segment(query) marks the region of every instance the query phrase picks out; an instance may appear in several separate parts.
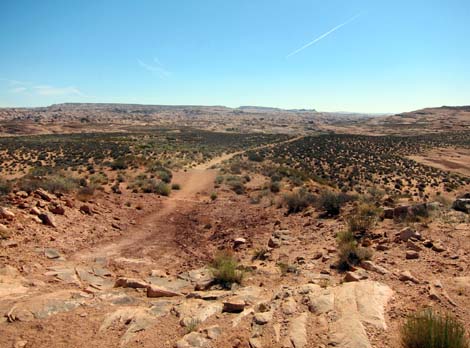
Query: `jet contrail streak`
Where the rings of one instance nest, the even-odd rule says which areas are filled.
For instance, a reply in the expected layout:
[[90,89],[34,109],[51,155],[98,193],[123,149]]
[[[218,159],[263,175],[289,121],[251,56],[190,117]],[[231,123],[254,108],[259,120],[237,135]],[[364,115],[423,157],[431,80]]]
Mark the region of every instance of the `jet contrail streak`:
[[306,44],[300,48],[292,52],[285,57],[288,58],[298,53],[312,45],[323,39],[332,33],[336,31],[342,27],[348,24],[359,17],[361,13],[354,16],[345,22],[333,28],[320,36],[316,38],[312,41]]

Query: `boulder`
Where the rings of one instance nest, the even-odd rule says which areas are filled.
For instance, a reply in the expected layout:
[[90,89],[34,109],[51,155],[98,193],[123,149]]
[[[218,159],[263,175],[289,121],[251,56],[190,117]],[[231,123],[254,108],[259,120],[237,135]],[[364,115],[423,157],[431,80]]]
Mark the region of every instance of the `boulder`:
[[239,313],[241,312],[245,309],[246,303],[243,299],[239,298],[232,298],[223,302],[223,312],[234,313]]
[[163,287],[154,285],[151,285],[147,287],[147,297],[151,298],[166,297],[173,297],[180,296],[183,294],[168,289]]
[[8,209],[9,208],[4,207],[0,207],[0,217],[9,220],[11,220],[15,218],[15,214]]
[[236,238],[235,240],[234,238],[233,246],[234,248],[238,248],[243,245],[246,244],[246,239],[244,238]]
[[416,251],[412,250],[408,250],[407,252],[406,250],[406,259],[410,260],[413,259],[418,259],[419,257],[419,253]]
[[176,348],[206,348],[210,347],[210,341],[201,334],[197,332],[192,332],[186,335],[176,343]]
[[52,215],[51,215],[47,213],[42,213],[38,215],[38,217],[44,225],[55,227],[57,226],[55,220]]
[[416,284],[419,284],[419,280],[412,275],[409,271],[404,271],[400,273],[399,278],[400,281],[410,281]]
[[367,260],[361,262],[360,266],[366,270],[384,275],[389,273],[389,271],[383,267],[375,264],[371,261]]
[[53,196],[46,191],[40,188],[41,189],[36,190],[34,193],[42,199],[46,201],[51,202],[53,200]]
[[401,230],[398,234],[399,239],[403,241],[408,241],[408,239],[413,238],[417,239],[421,239],[421,237],[420,233],[410,227],[405,227],[405,228]]
[[58,205],[54,205],[54,206],[49,207],[49,211],[53,213],[54,214],[59,215],[63,215],[65,214],[65,210],[62,206]]
[[81,212],[88,215],[92,215],[93,212],[90,206],[88,205],[83,205],[79,207],[80,212]]
[[116,280],[114,287],[134,288],[146,288],[150,285],[148,283],[142,280],[132,278],[121,277]]
[[463,212],[469,214],[470,212],[470,198],[457,198],[453,203],[452,207],[454,210]]

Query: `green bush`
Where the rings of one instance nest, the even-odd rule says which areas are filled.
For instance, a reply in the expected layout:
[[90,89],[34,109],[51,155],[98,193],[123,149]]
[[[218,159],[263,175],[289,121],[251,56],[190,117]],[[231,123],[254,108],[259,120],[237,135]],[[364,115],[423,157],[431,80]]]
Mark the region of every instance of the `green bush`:
[[374,206],[370,204],[362,203],[357,207],[351,215],[347,218],[348,229],[350,232],[355,233],[364,234],[372,228],[376,222],[378,216],[381,211]]
[[370,259],[372,256],[372,252],[370,249],[359,246],[355,238],[353,233],[350,231],[345,231],[338,233],[337,237],[338,243],[338,254],[339,258],[338,262],[338,266],[340,270],[347,270],[356,265],[360,263],[361,261]]
[[323,209],[328,215],[334,216],[339,214],[340,212],[341,206],[341,202],[338,194],[332,191],[325,191],[320,194],[320,195],[317,202],[319,208]]
[[174,183],[171,185],[171,189],[174,190],[180,190],[181,188],[180,184],[176,183]]
[[307,190],[303,189],[284,195],[284,202],[286,205],[288,210],[287,213],[289,214],[301,212],[309,206],[314,202],[314,196],[310,194]]
[[230,253],[226,252],[221,252],[216,255],[210,266],[215,282],[220,285],[229,290],[234,283],[241,284],[244,275],[242,271],[238,270],[238,263],[236,259]]
[[2,178],[0,178],[0,195],[6,195],[10,193],[12,189],[12,186],[10,182]]
[[67,193],[73,191],[79,187],[79,180],[67,176],[63,174],[57,174],[48,176],[38,177],[27,175],[18,180],[17,184],[19,189],[30,193],[40,188],[52,193]]
[[123,170],[128,168],[128,165],[125,159],[121,157],[116,159],[112,162],[109,165],[112,170]]
[[407,318],[401,329],[401,342],[403,348],[469,348],[469,342],[466,336],[464,326],[456,319],[453,316],[445,315],[435,312],[431,309],[426,309],[411,315]]

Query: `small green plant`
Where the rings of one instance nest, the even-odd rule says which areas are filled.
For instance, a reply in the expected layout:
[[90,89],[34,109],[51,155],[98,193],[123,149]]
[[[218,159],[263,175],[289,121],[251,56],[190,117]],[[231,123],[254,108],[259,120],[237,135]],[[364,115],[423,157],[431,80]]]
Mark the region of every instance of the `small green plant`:
[[335,192],[327,190],[322,192],[319,196],[317,202],[317,207],[324,210],[327,215],[331,216],[335,216],[339,214],[342,204],[344,203],[339,194]]
[[181,188],[180,184],[176,183],[174,183],[171,185],[171,189],[174,190],[180,190]]
[[200,320],[196,318],[191,318],[186,325],[185,330],[186,334],[188,334],[192,332],[196,331],[200,323]]
[[340,270],[348,270],[352,266],[359,264],[361,261],[370,259],[372,256],[372,252],[370,249],[359,246],[352,232],[348,230],[338,233],[337,237],[338,243],[338,253],[339,257],[338,266]]
[[212,201],[215,201],[217,198],[218,197],[217,192],[215,192],[215,191],[211,193],[210,198]]
[[375,206],[370,204],[362,203],[355,210],[349,217],[347,220],[348,230],[353,233],[365,234],[367,232],[373,227],[377,220],[377,217],[380,211]]
[[0,195],[6,195],[11,192],[12,188],[12,186],[10,182],[1,178],[0,179]]
[[403,348],[468,348],[469,344],[464,327],[456,318],[448,314],[443,315],[430,309],[425,309],[409,316],[406,320],[401,329],[401,342]]
[[219,252],[215,257],[210,266],[214,279],[215,283],[219,284],[226,289],[230,289],[233,283],[241,284],[243,277],[243,272],[238,269],[238,263],[234,256],[228,252]]

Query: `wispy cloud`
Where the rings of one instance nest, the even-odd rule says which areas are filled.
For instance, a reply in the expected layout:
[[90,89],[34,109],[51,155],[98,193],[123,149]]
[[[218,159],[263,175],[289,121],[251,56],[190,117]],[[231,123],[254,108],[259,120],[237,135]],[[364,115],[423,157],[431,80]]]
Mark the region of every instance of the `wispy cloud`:
[[42,84],[36,84],[31,82],[15,80],[0,78],[0,81],[6,82],[11,88],[9,90],[10,93],[19,94],[25,94],[43,96],[86,96],[76,87],[72,86],[60,87]]
[[298,49],[290,53],[285,57],[288,58],[300,52],[314,44],[320,41],[339,29],[353,21],[362,15],[362,13],[360,13],[352,17],[345,22],[338,25],[321,35]]
[[153,64],[148,64],[139,59],[137,59],[138,64],[143,68],[146,70],[151,72],[157,75],[161,78],[165,78],[170,76],[171,74],[172,73],[167,70],[166,70],[157,58],[153,58]]

